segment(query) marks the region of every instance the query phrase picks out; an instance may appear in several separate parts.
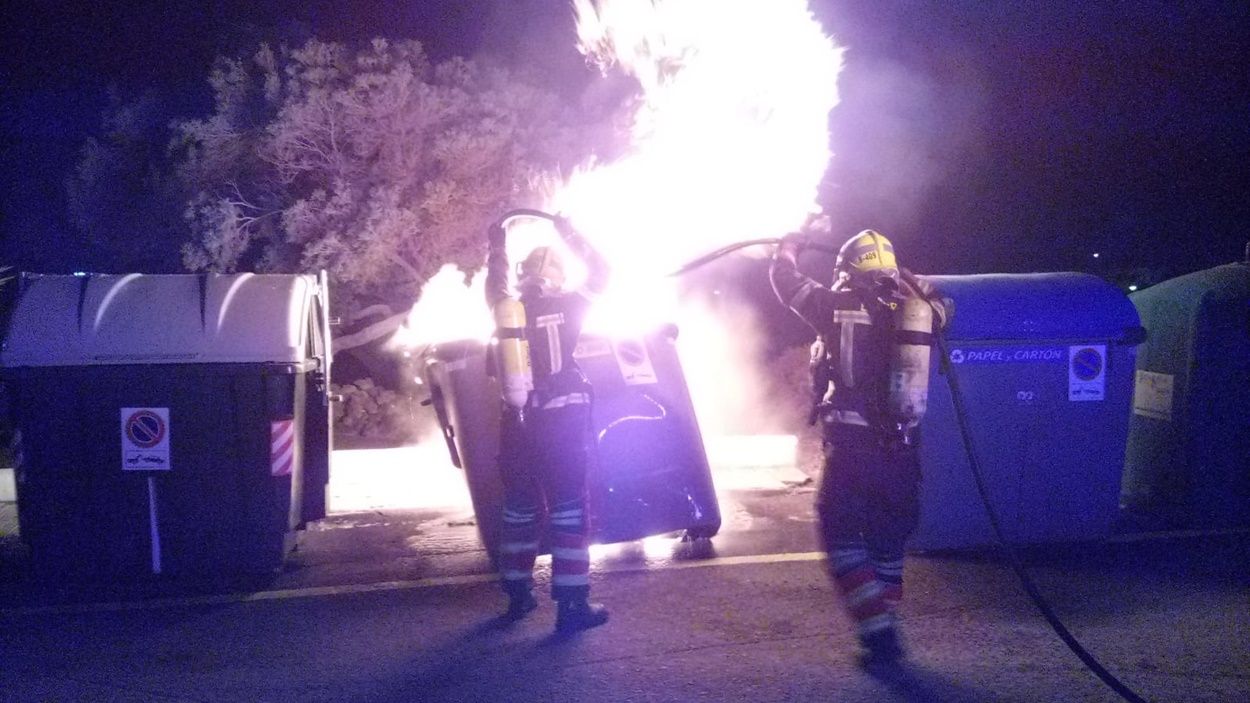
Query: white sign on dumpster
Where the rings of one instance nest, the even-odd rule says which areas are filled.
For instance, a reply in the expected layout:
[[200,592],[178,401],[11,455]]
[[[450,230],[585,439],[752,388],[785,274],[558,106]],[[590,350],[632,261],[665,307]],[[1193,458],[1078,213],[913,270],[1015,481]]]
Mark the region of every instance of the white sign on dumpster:
[[1133,404],[1133,412],[1138,415],[1160,420],[1171,421],[1173,413],[1174,381],[1173,375],[1140,370],[1136,371]]
[[1105,345],[1081,345],[1069,347],[1069,401],[1103,401],[1105,396],[1106,366],[1106,354]]
[[170,427],[168,408],[121,408],[121,424],[122,470],[137,470],[146,471],[170,469],[170,453],[169,449]]

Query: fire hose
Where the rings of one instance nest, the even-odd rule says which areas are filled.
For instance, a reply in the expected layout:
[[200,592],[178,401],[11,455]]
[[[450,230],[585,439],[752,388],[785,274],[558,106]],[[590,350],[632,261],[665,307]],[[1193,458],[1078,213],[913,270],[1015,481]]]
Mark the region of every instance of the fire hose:
[[[977,491],[990,523],[999,552],[1018,578],[1026,594],[1055,633],[1074,654],[1104,683],[1125,700],[1135,703],[1146,703],[1144,699],[1124,684],[1097,661],[1069,631],[1040,592],[1016,551],[1003,532],[998,515],[990,500],[978,459],[974,448],[967,415],[944,335],[939,329],[934,335],[940,356],[940,367],[950,390],[957,423]],[[692,260],[669,274],[673,276],[682,275],[733,252],[750,246],[779,244],[781,240],[777,238],[747,240],[728,245]],[[807,248],[829,253],[836,253],[836,249],[817,244],[809,244]],[[911,276],[904,276],[904,281],[915,293],[920,294],[920,288]],[[924,298],[933,306],[932,299]]]

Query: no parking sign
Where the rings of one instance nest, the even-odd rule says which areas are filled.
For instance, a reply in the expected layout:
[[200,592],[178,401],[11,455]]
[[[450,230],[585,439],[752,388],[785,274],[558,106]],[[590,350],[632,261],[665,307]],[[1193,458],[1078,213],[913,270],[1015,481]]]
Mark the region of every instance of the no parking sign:
[[121,408],[121,423],[122,470],[170,470],[169,439],[170,435],[169,408]]
[[1106,352],[1105,345],[1079,345],[1069,347],[1069,401],[1100,401],[1105,399]]

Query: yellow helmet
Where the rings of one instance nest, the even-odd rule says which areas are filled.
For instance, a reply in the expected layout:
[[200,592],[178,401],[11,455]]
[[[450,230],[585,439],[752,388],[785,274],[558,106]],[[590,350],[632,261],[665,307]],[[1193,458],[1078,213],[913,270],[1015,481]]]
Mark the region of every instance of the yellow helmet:
[[854,282],[866,282],[884,275],[893,278],[898,278],[898,269],[893,246],[885,236],[873,230],[864,230],[846,242],[839,251],[835,265],[835,274],[848,276]]
[[555,248],[547,246],[541,246],[532,250],[529,255],[518,264],[517,271],[519,286],[524,287],[535,284],[539,285],[546,291],[563,288],[565,276],[562,258]]

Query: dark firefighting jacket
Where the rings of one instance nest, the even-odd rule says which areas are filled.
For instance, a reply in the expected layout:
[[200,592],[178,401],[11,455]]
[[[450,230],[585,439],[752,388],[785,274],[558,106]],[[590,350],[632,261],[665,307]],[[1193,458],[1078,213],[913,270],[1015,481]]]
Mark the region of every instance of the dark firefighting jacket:
[[[574,354],[591,301],[606,288],[609,269],[604,258],[577,233],[566,236],[569,246],[586,264],[589,270],[585,285],[578,291],[543,292],[536,289],[522,290],[520,300],[525,309],[526,320],[525,334],[529,349],[534,385],[528,404],[533,407],[550,408],[590,402],[590,388],[575,359]],[[488,304],[492,307],[510,294],[508,258],[505,247],[490,247],[487,261],[486,296]]]
[[[840,282],[828,288],[799,272],[792,257],[777,256],[770,269],[770,278],[778,299],[802,318],[817,334],[812,363],[816,413],[828,429],[837,425],[852,425],[876,428],[890,428],[892,422],[887,405],[888,393],[890,346],[892,340],[893,318],[891,309],[872,292]],[[916,283],[924,296],[933,298],[933,286],[916,279],[904,270],[903,277]],[[936,306],[936,325],[945,326],[945,308],[939,301]]]

